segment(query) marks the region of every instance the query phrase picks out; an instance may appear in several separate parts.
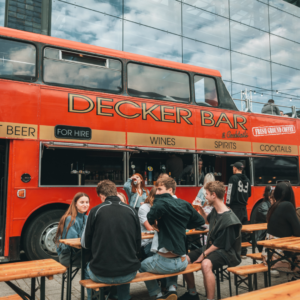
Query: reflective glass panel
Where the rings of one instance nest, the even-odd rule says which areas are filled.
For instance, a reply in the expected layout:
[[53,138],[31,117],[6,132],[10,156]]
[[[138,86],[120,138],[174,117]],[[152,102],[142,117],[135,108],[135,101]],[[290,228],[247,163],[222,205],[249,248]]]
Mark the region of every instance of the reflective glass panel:
[[183,4],[183,34],[185,37],[189,37],[193,39],[214,45],[226,48],[229,48],[229,20],[225,18],[219,16],[197,8]]
[[[299,6],[299,1],[295,0],[281,0],[283,1],[275,0],[269,0],[269,5],[276,7],[282,10],[297,16],[300,16],[300,7],[298,7],[294,4],[298,4]],[[292,3],[287,3],[290,2]]]
[[3,39],[0,38],[0,77],[18,80],[33,81],[35,80],[36,72],[36,48],[32,45],[24,43]]
[[259,29],[267,31],[269,30],[268,19],[268,6],[261,2],[256,0],[230,0],[230,18],[234,20]]
[[270,32],[276,35],[298,42],[300,42],[300,20],[299,18],[285,12],[277,9],[270,6],[269,8],[270,20]]
[[292,184],[298,184],[298,158],[292,157],[273,157],[271,158],[254,158],[253,163],[254,161],[254,184],[257,185],[263,184],[276,185],[277,181],[288,180]]
[[162,100],[173,101],[189,102],[190,97],[189,80],[189,76],[185,73],[159,68],[130,63],[127,68],[128,72],[128,91],[130,95],[143,98],[149,98]]
[[4,26],[5,16],[5,2],[7,1],[3,0],[0,0],[0,26]]
[[299,84],[300,80],[300,70],[297,70],[287,67],[273,63],[272,64],[272,78],[273,90],[278,90],[282,96],[291,97],[289,98],[298,97],[299,94],[300,96],[300,88]]
[[198,42],[188,39],[183,38],[183,63],[185,63],[198,66],[212,69],[216,69],[220,71],[223,79],[231,81],[230,68],[230,51],[217,47]]
[[281,64],[288,66],[289,66],[300,69],[300,44],[272,35],[270,35],[271,45],[271,51],[272,61]]
[[[79,5],[78,8],[81,9],[82,7],[96,11],[106,13],[114,16],[121,17],[122,15],[122,0],[86,0],[82,1],[74,0],[65,0],[62,2],[67,2],[74,5]],[[52,1],[55,2],[60,2],[62,1],[56,0]]]
[[145,0],[141,1],[131,0],[124,0],[124,18],[138,23],[146,25],[177,34],[181,34],[181,2],[173,0]]
[[194,78],[195,98],[195,102],[198,104],[205,104],[211,106],[218,106],[218,100],[216,86],[215,80],[211,78],[202,76],[195,76]]
[[231,95],[232,91],[231,92],[232,86],[231,88],[232,84],[232,83],[228,81],[223,81],[230,95]]
[[124,51],[164,59],[178,62],[182,62],[181,37],[173,34],[151,28],[141,25],[136,24],[125,20],[124,29]]
[[268,60],[270,59],[269,36],[269,34],[263,31],[232,21],[230,22],[231,30],[231,49],[235,51],[243,53],[260,58]]
[[246,84],[252,86],[259,87],[271,90],[270,62],[265,61],[258,59],[245,55],[233,52],[231,52],[232,66],[232,81],[238,83]]
[[[77,88],[81,88],[94,89],[114,93],[118,93],[122,91],[122,81],[121,62],[110,64],[110,61],[114,62],[114,60],[85,56],[81,57],[76,54],[72,55],[72,53],[62,53],[63,59],[53,59],[54,53],[55,51],[59,52],[59,50],[49,49],[53,51],[49,51],[45,50],[44,65],[44,81],[51,84],[69,86]],[[101,66],[104,59],[106,67]],[[118,64],[118,68],[114,68],[110,65],[117,66]]]
[[[279,108],[279,110],[283,112],[283,116],[287,117],[291,117],[292,115],[292,106],[298,106],[300,110],[300,104],[299,100],[295,99],[292,98],[287,95],[281,94],[278,90],[278,93],[277,93],[273,91],[273,95],[272,99],[274,100],[274,104]],[[298,114],[300,114],[300,111],[298,111]]]
[[58,1],[53,1],[52,8],[51,35],[56,37],[85,43],[119,50],[122,50],[122,20],[118,18],[113,17],[88,9]]
[[182,1],[193,6],[195,6],[207,11],[221,15],[227,17],[229,16],[228,4],[228,0],[184,0]]

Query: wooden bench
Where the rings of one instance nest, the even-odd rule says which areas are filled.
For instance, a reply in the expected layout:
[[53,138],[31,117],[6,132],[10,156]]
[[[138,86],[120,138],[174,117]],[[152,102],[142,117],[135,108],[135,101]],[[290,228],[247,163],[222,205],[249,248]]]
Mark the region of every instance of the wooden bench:
[[263,260],[262,255],[262,253],[249,253],[251,254],[246,254],[246,256],[253,259],[254,260]]
[[19,295],[15,294],[15,295],[6,296],[2,297],[0,297],[0,300],[22,300],[22,299]]
[[[246,288],[242,286],[240,287],[241,283],[245,283],[248,288],[249,292],[253,290],[252,285],[252,275],[255,274],[260,273],[264,273],[265,285],[266,288],[267,286],[267,277],[268,267],[266,266],[262,263],[258,264],[248,265],[243,266],[231,267],[227,269],[230,272],[234,274],[234,279],[236,290],[236,294],[238,295],[238,287],[245,289]],[[248,284],[246,281],[248,278]]]
[[242,249],[243,248],[247,247],[251,247],[252,245],[252,244],[248,242],[244,242],[242,243],[241,244]]
[[[181,272],[177,273],[167,274],[157,274],[146,272],[142,273],[138,273],[134,279],[127,283],[133,283],[147,281],[159,279],[164,278],[195,272],[201,270],[201,264],[189,264],[185,270]],[[113,284],[97,283],[91,280],[91,279],[87,279],[85,280],[81,280],[80,283],[83,287],[95,290],[96,291],[100,291],[98,290],[105,287],[116,286],[121,284]]]
[[286,283],[285,283],[270,287],[261,289],[259,290],[237,296],[230,297],[223,300],[254,300],[252,299],[259,300],[278,300],[285,299],[296,300],[300,299],[300,296],[299,281],[294,281]]

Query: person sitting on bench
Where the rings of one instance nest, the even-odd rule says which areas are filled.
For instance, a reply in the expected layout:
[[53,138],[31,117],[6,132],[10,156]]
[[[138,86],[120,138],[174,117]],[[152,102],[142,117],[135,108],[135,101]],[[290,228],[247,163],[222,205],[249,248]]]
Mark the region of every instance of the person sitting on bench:
[[[175,192],[176,184],[173,178],[164,177],[157,180],[156,185],[156,195],[152,206],[147,216],[149,222],[154,228],[158,228],[158,239],[153,239],[151,250],[155,249],[156,253],[155,255],[144,260],[141,265],[140,272],[149,272],[159,274],[168,274],[180,272],[186,269],[188,263],[186,257],[185,239],[186,235],[186,228],[193,229],[191,228],[199,227],[205,223],[203,217],[194,209],[190,203],[172,196]],[[177,300],[177,294],[176,290],[177,286],[177,276],[167,278],[167,284],[168,292],[163,296],[160,288],[156,280],[145,282],[150,296],[157,296],[157,299]],[[156,245],[153,244],[157,241]]]
[[[108,284],[113,283],[126,283],[134,279],[141,264],[137,257],[139,251],[141,246],[141,231],[139,219],[136,210],[128,205],[123,203],[117,195],[117,189],[115,184],[109,180],[104,180],[99,182],[96,189],[97,193],[103,203],[92,208],[88,216],[87,223],[81,239],[81,244],[83,248],[91,249],[92,254],[92,258],[87,267],[90,278],[94,281]],[[130,284],[122,284],[117,287],[118,300],[130,300]]]
[[[206,197],[208,204],[214,207],[210,214],[207,217],[204,211],[200,206],[200,213],[210,225],[207,240],[207,245],[202,248],[190,252],[187,256],[189,263],[202,263],[202,271],[204,279],[204,284],[206,291],[208,300],[215,299],[215,277],[213,271],[225,265],[227,265],[231,267],[239,265],[241,261],[241,230],[242,224],[235,214],[224,203],[225,187],[222,182],[216,181],[214,182],[210,182],[205,185],[206,193]],[[187,283],[188,291],[177,300],[195,300],[199,299],[195,286],[194,273],[190,273],[183,275]]]

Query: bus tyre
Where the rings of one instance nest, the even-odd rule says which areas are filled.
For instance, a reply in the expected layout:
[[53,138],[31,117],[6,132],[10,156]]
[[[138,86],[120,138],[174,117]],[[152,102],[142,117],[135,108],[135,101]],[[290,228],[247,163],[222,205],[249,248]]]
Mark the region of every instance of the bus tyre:
[[57,256],[55,241],[54,241],[58,225],[61,218],[65,211],[60,209],[56,209],[58,210],[53,210],[44,212],[39,215],[31,222],[27,228],[23,237],[23,244],[25,252],[27,258],[31,260],[52,258],[53,259],[58,260],[58,254]]

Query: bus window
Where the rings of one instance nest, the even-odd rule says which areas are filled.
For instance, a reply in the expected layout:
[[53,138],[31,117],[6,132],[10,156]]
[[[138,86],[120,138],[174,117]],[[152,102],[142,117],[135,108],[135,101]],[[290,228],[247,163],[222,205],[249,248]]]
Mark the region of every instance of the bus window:
[[218,106],[218,100],[216,87],[215,80],[211,78],[198,75],[194,77],[195,98],[195,100],[196,104],[204,104],[212,106]]
[[0,77],[5,78],[17,80],[31,81],[35,81],[36,75],[36,50],[35,46],[21,42],[19,42],[3,39],[0,38]]
[[117,185],[124,185],[124,152],[119,151],[89,150],[69,148],[58,148],[50,149],[44,148],[41,163],[41,174],[40,183],[44,186],[79,186],[79,181],[77,171],[89,171],[89,174],[84,174],[87,172],[82,172],[81,179],[81,185],[85,186],[90,185],[95,186],[101,180],[108,179],[112,181]]
[[120,61],[112,59],[97,57],[49,48],[46,48],[44,52],[44,82],[51,84],[60,85],[78,88],[94,89],[112,93],[120,93],[122,90],[122,65]]
[[294,157],[288,157],[278,156],[280,157],[260,158],[254,158],[254,181],[255,185],[276,185],[277,181],[286,180],[290,181],[290,183],[295,185],[299,183],[298,176],[298,158]]
[[195,167],[194,156],[193,154],[156,152],[145,152],[135,153],[130,156],[129,163],[129,178],[135,173],[140,173],[147,182],[148,185],[154,185],[158,177],[162,173],[166,173],[175,180],[178,186],[195,185]]
[[182,102],[189,102],[190,99],[189,77],[186,73],[170,70],[131,63],[129,63],[127,68],[128,70],[128,94],[135,97],[148,98],[162,100]]

